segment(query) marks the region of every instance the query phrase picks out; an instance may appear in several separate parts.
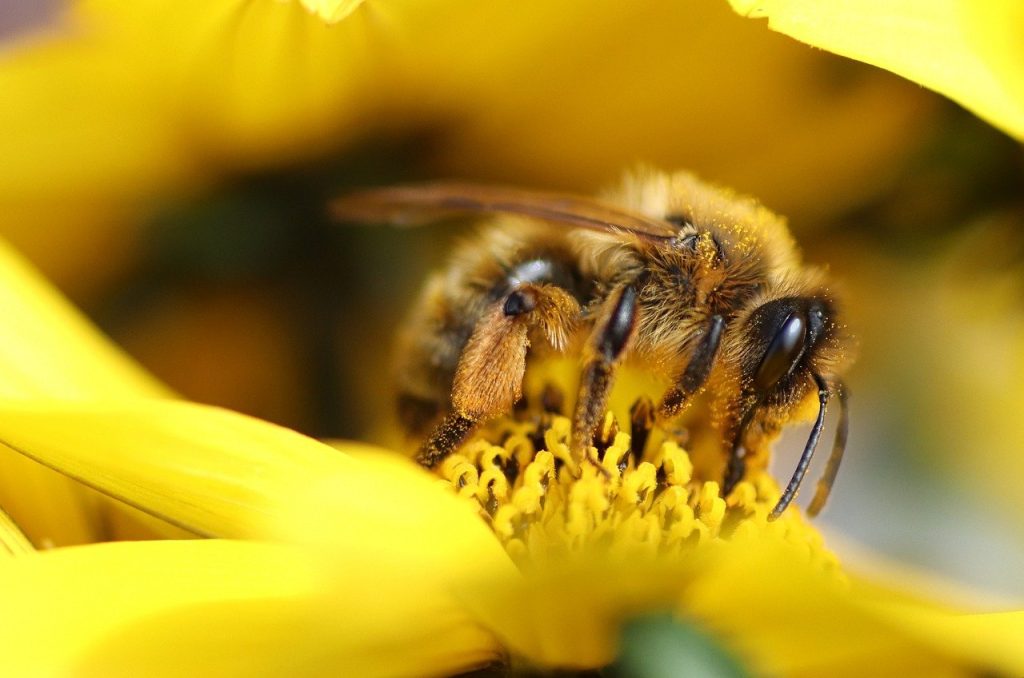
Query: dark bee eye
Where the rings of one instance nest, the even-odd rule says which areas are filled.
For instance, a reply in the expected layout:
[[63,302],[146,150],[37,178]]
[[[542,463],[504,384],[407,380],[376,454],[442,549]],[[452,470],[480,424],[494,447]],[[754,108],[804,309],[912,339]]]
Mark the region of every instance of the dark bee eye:
[[779,328],[767,349],[754,377],[754,385],[758,392],[762,393],[773,387],[778,381],[791,372],[804,351],[807,333],[807,324],[803,316],[798,312],[793,312],[786,319]]

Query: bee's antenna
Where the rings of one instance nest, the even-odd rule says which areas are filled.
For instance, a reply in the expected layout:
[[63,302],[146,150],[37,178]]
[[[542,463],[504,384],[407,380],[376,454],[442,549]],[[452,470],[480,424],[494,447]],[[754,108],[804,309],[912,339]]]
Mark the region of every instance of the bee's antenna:
[[803,480],[815,451],[822,431],[829,395],[828,386],[819,374],[813,374],[813,379],[818,387],[819,405],[818,415],[797,466],[790,480],[781,497],[769,515],[768,520],[773,521],[781,515],[792,501]]
[[815,494],[807,510],[807,514],[812,517],[816,516],[825,505],[838,472],[844,453],[847,441],[848,431],[848,390],[844,383],[837,380],[833,385],[834,392],[839,402],[840,414],[832,451],[825,470],[818,482]]

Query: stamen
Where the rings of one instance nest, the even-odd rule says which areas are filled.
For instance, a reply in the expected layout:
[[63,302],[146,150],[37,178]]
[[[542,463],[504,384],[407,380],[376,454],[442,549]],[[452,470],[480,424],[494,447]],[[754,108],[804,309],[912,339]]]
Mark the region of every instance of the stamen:
[[592,452],[599,465],[575,462],[569,448],[571,420],[550,411],[559,394],[551,389],[540,399],[542,410],[502,419],[482,428],[460,451],[442,462],[435,471],[461,496],[474,503],[510,555],[521,567],[567,553],[598,549],[623,557],[644,553],[683,557],[693,549],[711,543],[770,531],[834,570],[836,559],[821,546],[821,537],[808,526],[794,506],[773,524],[767,520],[781,493],[776,483],[764,470],[752,469],[724,500],[720,495],[720,478],[708,477],[696,468],[681,444],[687,435],[658,429],[654,423],[652,402],[640,400],[631,409],[630,434],[622,430],[612,413],[607,414],[594,437]]

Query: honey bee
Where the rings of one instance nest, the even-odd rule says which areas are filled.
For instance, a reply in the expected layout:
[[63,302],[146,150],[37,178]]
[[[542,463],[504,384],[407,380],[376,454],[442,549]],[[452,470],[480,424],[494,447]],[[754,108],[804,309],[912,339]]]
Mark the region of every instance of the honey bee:
[[808,400],[817,398],[817,416],[797,466],[770,517],[776,519],[795,497],[817,446],[830,398],[839,401],[840,417],[832,452],[808,511],[813,516],[824,506],[842,459],[847,435],[847,391],[840,376],[848,362],[848,337],[822,271],[802,264],[794,241],[783,220],[753,200],[704,182],[687,172],[667,174],[645,169],[628,173],[618,190],[600,199],[514,189],[443,183],[371,189],[341,197],[333,206],[336,217],[348,221],[416,224],[458,214],[488,215],[496,219],[455,252],[447,269],[431,277],[411,318],[399,355],[399,413],[407,431],[426,437],[418,453],[418,462],[432,467],[456,449],[479,423],[510,412],[520,398],[528,353],[576,351],[582,356],[582,375],[572,420],[572,454],[580,461],[587,457],[619,365],[627,358],[672,379],[656,410],[662,422],[678,416],[703,390],[708,392],[712,423],[720,433],[722,452],[727,458],[721,492],[726,496],[744,476],[750,451],[763,449]]

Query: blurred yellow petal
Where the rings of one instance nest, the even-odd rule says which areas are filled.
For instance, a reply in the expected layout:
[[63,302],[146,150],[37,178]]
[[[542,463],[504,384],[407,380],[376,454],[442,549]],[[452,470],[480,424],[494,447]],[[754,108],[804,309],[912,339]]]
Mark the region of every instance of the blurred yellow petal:
[[[729,544],[683,592],[680,613],[704,620],[764,674],[795,676],[850,676],[877,675],[924,676],[964,675],[970,669],[1015,675],[1024,668],[1024,646],[1019,643],[1022,613],[969,615],[959,614],[900,592],[854,579],[850,585],[824,576],[801,559],[767,541]],[[990,641],[974,643],[977,628],[993,631]]]
[[6,47],[0,57],[0,91],[7,93],[0,114],[0,158],[0,230],[62,284],[93,285],[133,254],[136,234],[122,226],[125,217],[141,208],[140,199],[153,193],[155,186],[174,191],[196,185],[199,165],[189,157],[189,148],[169,124],[176,112],[166,73],[146,72],[154,60],[139,54],[130,57],[114,48],[102,48],[112,36],[108,26],[82,17],[81,3],[74,3],[58,25]]
[[[446,486],[407,458],[356,443],[352,448],[354,457],[348,466],[299,480],[302,485],[281,496],[281,507],[267,527],[269,537],[315,547],[340,562],[368,559],[384,562],[405,562],[415,558],[417,575],[426,577],[440,574],[455,581],[473,582],[480,578],[500,582],[518,578],[518,573],[498,541],[471,504],[453,495]],[[345,443],[338,443],[341,449],[349,449]]]
[[389,50],[401,67],[398,83],[375,95],[389,97],[385,112],[404,111],[410,118],[417,107],[433,107],[418,117],[454,120],[438,147],[438,174],[593,191],[613,181],[625,167],[641,161],[689,169],[750,192],[791,218],[797,229],[847,208],[870,196],[929,132],[930,97],[919,88],[866,67],[842,70],[839,58],[804,48],[734,14],[722,0],[656,1],[596,4],[580,0],[557,2],[525,1],[499,6],[464,3],[457,10],[432,16],[412,3],[387,7],[394,24],[411,28],[393,36]]
[[0,398],[31,398],[108,399],[169,396],[170,392],[144,371],[96,330],[94,326],[4,242],[0,241],[0,307],[4,308],[5,320],[0,326]]
[[[152,199],[199,190],[230,174],[307,159],[373,139],[437,132],[439,152],[420,158],[426,171],[593,190],[638,160],[688,167],[753,192],[800,222],[849,207],[878,189],[880,181],[927,131],[928,97],[895,78],[860,76],[838,85],[830,75],[834,57],[805,50],[738,18],[720,1],[611,3],[524,1],[494,6],[459,0],[358,3],[353,0],[292,1],[190,0],[181,2],[89,0],[75,4],[63,25],[24,43],[0,60],[0,90],[10,94],[0,114],[0,128],[12,131],[0,140],[0,227],[62,280],[111,265],[87,252],[130,250],[139,213],[150,210]],[[110,248],[51,248],[52,237],[79,244],[93,243],[82,231],[109,244]],[[750,124],[750,110],[758,110],[758,125]]]
[[[226,164],[242,164],[284,151],[310,151],[335,133],[350,114],[360,40],[346,21],[330,26],[296,2],[228,0],[187,1],[170,4],[156,0],[144,0],[126,5],[108,0],[89,0],[73,4],[70,14],[53,30],[25,40],[0,61],[0,88],[18,94],[0,113],[0,123],[20,133],[5,135],[0,148],[9,161],[0,171],[0,204],[30,204],[44,207],[55,191],[80,205],[121,197],[132,199],[205,185]],[[324,12],[341,13],[347,4],[322,3]],[[287,135],[289,143],[280,145],[281,135]]]
[[327,571],[306,551],[281,545],[212,541],[101,544],[60,550],[31,559],[12,559],[0,564],[0,595],[5,613],[0,621],[5,650],[0,656],[3,675],[191,676],[318,675],[405,676],[450,674],[482,664],[496,655],[493,641],[466,618],[439,587],[422,586],[416,577],[400,577],[387,563],[375,570],[358,563]]
[[6,512],[0,509],[0,556],[7,555],[22,555],[33,552],[34,548],[22,531],[14,522]]
[[598,553],[587,562],[565,563],[536,570],[520,580],[496,585],[480,585],[463,598],[465,603],[514,652],[541,666],[591,668],[604,666],[616,658],[620,626],[632,617],[663,609],[674,599],[693,573],[690,563],[654,563],[641,559],[630,567],[620,563],[613,565],[604,561]]
[[[148,117],[164,121],[163,137],[182,146],[167,157],[171,166],[192,174],[202,185],[227,170],[285,162],[293,158],[323,153],[327,145],[356,133],[356,116],[366,111],[359,90],[371,77],[367,55],[367,21],[362,12],[351,13],[360,3],[349,0],[316,2],[317,16],[299,2],[274,0],[187,0],[170,4],[157,0],[144,0],[126,5],[116,0],[88,0],[81,4],[77,20],[104,35],[92,47],[101,54],[139,59],[131,68],[145,92],[157,88],[160,96]],[[55,58],[63,64],[61,39],[50,43]],[[328,24],[320,16],[341,18],[344,13],[349,19]],[[165,188],[157,182],[149,190]]]
[[751,17],[767,17],[771,28],[814,46],[886,69],[940,92],[1018,138],[1024,140],[1024,6],[1016,0],[847,0],[823,3],[815,0],[729,0],[739,14]]
[[229,537],[244,537],[263,532],[269,506],[283,503],[304,484],[326,473],[334,473],[354,463],[341,453],[293,431],[225,410],[182,402],[157,400],[115,404],[11,401],[0,403],[0,440],[34,460],[130,505],[199,534]]
[[363,0],[301,0],[301,4],[313,13],[329,23],[335,23],[345,18],[352,12],[362,4]]
[[974,670],[1017,676],[1024,665],[1024,648],[1020,643],[1024,612],[960,614],[909,597],[904,593],[856,581],[851,585],[810,565],[799,553],[770,539],[755,543],[723,543],[677,562],[639,560],[629,563],[609,563],[596,555],[588,560],[532,572],[511,586],[482,588],[466,602],[509,647],[543,666],[597,667],[614,659],[621,624],[633,617],[665,608],[669,601],[677,601],[676,614],[714,632],[755,674],[813,678],[817,676],[963,676]]
[[[352,119],[363,109],[355,90],[365,63],[359,25],[346,20],[329,25],[294,1],[190,0],[185,2],[85,0],[71,4],[60,22],[42,33],[26,36],[0,53],[0,90],[6,94],[0,112],[0,158],[0,230],[61,283],[90,287],[136,255],[140,214],[152,212],[154,201],[197,193],[230,171],[315,155],[359,129]],[[339,16],[344,7],[324,2],[324,10]]]
[[888,626],[923,644],[945,648],[950,655],[962,658],[966,663],[976,666],[988,666],[999,667],[1008,674],[1017,675],[1024,674],[1024,653],[1021,641],[1024,636],[1024,611],[1010,611],[979,614],[946,612],[936,613],[923,605],[902,604],[888,600],[876,593],[875,597],[865,596],[855,599],[856,603],[875,615]]

